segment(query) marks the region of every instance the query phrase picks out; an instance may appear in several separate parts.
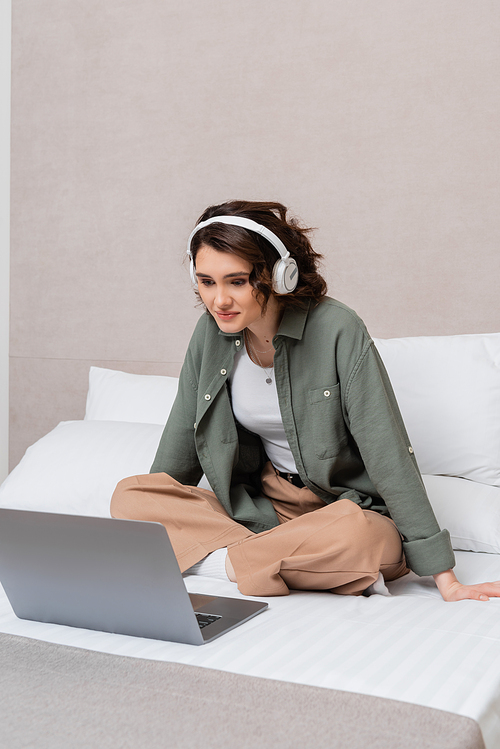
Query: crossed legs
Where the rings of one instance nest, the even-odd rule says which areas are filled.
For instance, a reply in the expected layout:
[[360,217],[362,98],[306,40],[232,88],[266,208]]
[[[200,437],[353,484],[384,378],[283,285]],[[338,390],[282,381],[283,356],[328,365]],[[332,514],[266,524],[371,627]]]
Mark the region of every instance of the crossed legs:
[[207,490],[184,486],[164,473],[130,477],[119,482],[111,501],[112,517],[157,521],[165,525],[182,572],[216,549],[228,547],[229,574],[232,568],[240,591],[246,595],[287,595],[290,589],[327,590],[342,594],[359,594],[377,580],[380,570],[386,580],[395,579],[407,573],[399,532],[391,520],[374,512],[363,510],[348,499],[326,505],[307,489],[298,489],[277,476],[268,464],[263,475],[263,488],[274,504],[281,525],[256,535],[230,518],[213,493]]

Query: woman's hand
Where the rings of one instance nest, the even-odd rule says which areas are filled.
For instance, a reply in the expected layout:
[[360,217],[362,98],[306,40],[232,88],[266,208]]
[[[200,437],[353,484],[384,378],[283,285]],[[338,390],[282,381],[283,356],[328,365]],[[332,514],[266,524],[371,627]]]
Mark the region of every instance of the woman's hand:
[[463,585],[457,579],[452,569],[433,575],[437,586],[444,600],[448,602],[470,599],[481,601],[488,601],[490,597],[500,597],[500,581],[476,584],[474,585]]

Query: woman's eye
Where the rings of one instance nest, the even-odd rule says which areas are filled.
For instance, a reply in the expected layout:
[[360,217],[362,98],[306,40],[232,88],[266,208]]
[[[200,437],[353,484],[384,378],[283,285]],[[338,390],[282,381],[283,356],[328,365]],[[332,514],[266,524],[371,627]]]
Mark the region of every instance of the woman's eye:
[[201,281],[200,281],[202,285],[207,287],[212,285],[213,283],[213,281],[209,279],[201,279]]
[[237,279],[232,282],[234,286],[241,286],[245,284],[247,280],[243,279]]

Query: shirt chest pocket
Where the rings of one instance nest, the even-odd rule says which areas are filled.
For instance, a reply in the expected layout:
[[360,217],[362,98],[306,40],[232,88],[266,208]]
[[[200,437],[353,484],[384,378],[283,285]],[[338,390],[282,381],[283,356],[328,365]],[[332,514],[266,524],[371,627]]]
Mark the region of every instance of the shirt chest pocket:
[[316,456],[320,459],[328,459],[337,456],[348,442],[347,432],[342,413],[339,383],[309,390],[309,399],[312,435],[314,442],[314,449]]

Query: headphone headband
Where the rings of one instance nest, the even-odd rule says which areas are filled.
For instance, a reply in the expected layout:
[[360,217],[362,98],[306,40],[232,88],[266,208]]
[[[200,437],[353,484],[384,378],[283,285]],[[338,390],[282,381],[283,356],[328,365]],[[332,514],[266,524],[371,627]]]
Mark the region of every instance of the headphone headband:
[[241,227],[259,234],[269,241],[275,248],[283,259],[288,258],[290,254],[281,240],[270,230],[266,227],[250,219],[240,216],[232,216],[224,215],[210,218],[198,224],[191,233],[188,239],[187,248],[187,253],[191,258],[191,243],[194,236],[199,230],[213,223],[222,223]]

